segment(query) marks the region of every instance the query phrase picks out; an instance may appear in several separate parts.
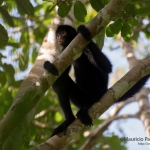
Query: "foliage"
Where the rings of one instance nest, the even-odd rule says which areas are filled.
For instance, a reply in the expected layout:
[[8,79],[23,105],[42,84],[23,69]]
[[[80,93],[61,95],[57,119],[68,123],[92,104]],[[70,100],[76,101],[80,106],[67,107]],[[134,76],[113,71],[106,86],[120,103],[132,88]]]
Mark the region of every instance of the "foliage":
[[[65,17],[69,12],[73,5],[74,11],[74,15],[77,20],[76,24],[79,24],[81,22],[87,22],[93,18],[95,13],[104,7],[110,0],[91,0],[84,5],[80,0],[76,1],[74,5],[71,0],[46,0],[40,3],[39,0],[17,0],[13,1],[7,0],[0,0],[0,50],[0,109],[0,119],[4,117],[11,104],[16,93],[23,79],[29,70],[32,63],[36,60],[37,52],[45,36],[48,29],[49,25],[53,18],[54,14],[54,10],[55,6],[58,6],[58,13],[61,17]],[[32,146],[40,143],[46,140],[50,135],[53,129],[64,120],[63,119],[60,108],[59,108],[57,99],[55,94],[51,90],[46,93],[41,102],[36,112],[39,116],[34,119],[28,131],[26,141],[22,147],[22,149],[26,149]],[[140,27],[144,23],[141,21],[145,19],[149,22],[150,7],[149,2],[140,0],[133,0],[107,27],[104,31],[97,35],[96,40],[101,48],[103,47],[105,32],[108,37],[113,37],[121,32],[121,36],[127,41],[131,39],[132,32],[135,26]],[[105,136],[103,140],[95,146],[103,147],[107,143],[114,149],[125,149],[118,137],[114,135],[111,136],[113,137]],[[76,139],[76,142],[69,147],[69,149],[78,149],[82,145],[86,138],[82,135]],[[150,32],[149,28],[145,28],[143,31],[147,38],[150,38]],[[101,120],[97,120],[94,124],[94,129],[100,124]],[[90,13],[89,5],[93,8],[91,13]],[[119,147],[116,148],[114,143],[116,143]],[[100,43],[99,39],[103,39]],[[143,18],[146,14],[148,16]],[[136,41],[138,39],[134,37]],[[74,109],[74,113],[77,111]],[[41,115],[39,114],[44,113]]]
[[125,142],[124,141],[120,141],[122,140],[117,136],[113,134],[109,134],[111,135],[102,138],[101,142],[99,142],[100,145],[99,150],[107,149],[108,150],[118,149],[121,150],[126,150],[126,147],[124,146]]
[[[115,18],[113,23],[108,26],[106,30],[106,34],[108,37],[112,37],[117,34],[121,31],[121,34],[125,41],[129,41],[132,33],[133,28],[138,25],[138,21],[136,17],[137,16],[142,16],[149,15],[150,13],[150,6],[146,6],[145,4],[149,2],[142,3],[142,1],[140,0],[132,0],[130,4]],[[59,5],[58,6],[58,13],[61,17],[65,17],[69,12],[71,8],[72,4],[73,5],[71,0],[61,1],[46,0],[46,1],[51,2],[53,6]],[[74,5],[74,15],[77,20],[83,23],[87,14],[87,11],[85,7],[81,1],[76,1]],[[110,0],[100,0],[102,1],[96,0],[90,0],[90,3],[94,10],[98,11],[97,12],[105,6]],[[141,2],[141,6],[140,4]]]
[[[1,53],[0,62],[1,76],[2,85],[4,85],[4,83],[6,76],[2,74],[4,73],[6,69],[9,70],[9,69],[14,70],[11,75],[6,78],[12,78],[12,76],[15,82],[15,78],[19,78],[18,80],[22,79],[19,74],[17,77],[14,76],[14,73],[18,71],[18,72],[22,71],[24,72],[29,66],[32,62],[34,62],[37,55],[37,50],[40,46],[46,33],[48,29],[49,23],[52,19],[53,15],[53,13],[49,14],[50,13],[42,13],[42,10],[46,12],[47,8],[48,10],[49,5],[45,6],[42,4],[35,3],[33,8],[33,6],[30,1],[27,0],[23,1],[16,0],[16,3],[12,1],[1,1],[0,5],[0,11],[2,19],[1,18],[0,31],[0,49],[1,47],[0,55]],[[16,82],[10,83],[5,82],[8,84],[12,86],[19,87],[17,86]],[[9,54],[6,58],[6,49],[10,55]],[[13,61],[13,64],[10,62]],[[17,10],[16,8],[18,8],[18,12]],[[14,14],[14,17],[13,15],[9,14]],[[27,15],[24,14],[29,14]],[[9,65],[7,64],[10,63]]]
[[[108,26],[106,30],[106,33],[108,37],[112,37],[117,34],[121,31],[121,34],[126,41],[128,41],[129,40],[132,33],[133,27],[138,25],[138,21],[136,16],[150,15],[150,6],[145,5],[148,2],[143,2],[140,0],[132,0],[130,4],[115,18],[113,23]],[[69,12],[72,6],[73,5],[72,0],[67,0],[63,1],[59,0],[58,1],[52,0],[45,0],[48,5],[46,6],[48,7],[42,6],[45,4],[38,4],[34,7],[32,3],[28,0],[18,1],[20,0],[15,0],[15,1],[17,5],[19,15],[24,16],[24,14],[32,15],[30,17],[26,18],[22,18],[22,19],[26,19],[32,23],[30,24],[36,23],[34,22],[38,23],[36,18],[32,17],[38,14],[42,9],[39,9],[43,7],[46,11],[44,12],[48,13],[52,12],[56,5],[58,6],[58,13],[61,17],[65,17]],[[23,22],[22,23],[21,17],[15,18],[8,13],[14,10],[13,6],[10,9],[10,5],[16,5],[12,2],[1,0],[0,7],[0,12],[2,16],[2,17],[7,24],[12,27],[15,26],[15,27],[19,25],[20,26]],[[74,5],[74,15],[78,21],[84,22],[87,14],[87,11],[85,5],[80,1],[76,1]],[[90,0],[90,3],[94,10],[98,11],[104,7],[110,0],[100,0],[102,1],[96,0]],[[4,46],[9,45],[8,40],[8,36],[6,31],[2,24],[0,24],[1,32],[1,39],[0,48],[3,48]],[[27,26],[28,26],[26,22],[24,22]],[[17,22],[19,21],[20,23]]]
[[[49,14],[48,9],[50,5],[45,5],[44,3],[40,3],[35,1],[31,3],[29,0],[25,0],[21,1],[19,0],[13,1],[5,0],[0,2],[0,18],[1,16],[0,23],[0,90],[0,119],[3,118],[10,107],[15,96],[22,81],[29,71],[29,68],[31,68],[31,64],[35,61],[37,55],[37,51],[39,48],[45,36],[48,29],[50,23],[53,18],[54,13]],[[59,110],[58,105],[52,105],[53,99],[56,99],[56,95],[50,93],[46,94],[44,98],[44,102],[42,103],[36,113],[49,108],[47,106],[51,105],[54,111],[49,110],[46,114],[47,115],[37,119],[37,120],[47,124],[51,127],[54,126],[55,119],[45,119],[48,118],[52,118],[56,111]],[[28,145],[33,145],[38,143],[45,139],[49,137],[51,132],[52,132],[52,128],[50,129],[46,127],[41,130],[41,134],[36,134],[40,129],[33,123],[28,131],[27,138],[25,143],[21,149],[24,149],[30,146]]]

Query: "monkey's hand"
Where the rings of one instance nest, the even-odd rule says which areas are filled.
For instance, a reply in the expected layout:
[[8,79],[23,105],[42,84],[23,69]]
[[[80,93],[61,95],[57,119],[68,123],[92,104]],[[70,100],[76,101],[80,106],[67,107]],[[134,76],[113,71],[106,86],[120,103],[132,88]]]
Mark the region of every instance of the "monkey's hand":
[[81,108],[78,112],[76,116],[79,118],[82,123],[88,126],[92,126],[93,125],[92,120],[88,113],[88,110],[89,108],[85,106]]
[[73,115],[72,118],[66,119],[61,125],[54,129],[53,134],[52,132],[51,137],[61,132],[64,132],[64,135],[66,135],[66,131],[68,126],[75,120],[75,118]]
[[87,41],[91,41],[92,37],[90,32],[84,25],[80,25],[77,29],[77,32],[80,33],[81,33],[81,34]]
[[59,74],[59,71],[57,69],[54,65],[55,64],[53,64],[49,61],[45,61],[44,64],[44,69],[45,69],[50,73],[56,76],[60,75]]

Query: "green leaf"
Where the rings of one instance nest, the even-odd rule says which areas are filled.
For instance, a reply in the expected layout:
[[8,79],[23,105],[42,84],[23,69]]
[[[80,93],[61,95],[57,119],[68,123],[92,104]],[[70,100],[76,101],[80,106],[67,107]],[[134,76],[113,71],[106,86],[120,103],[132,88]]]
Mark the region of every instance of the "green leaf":
[[54,4],[55,0],[44,0],[42,1],[53,2]]
[[121,35],[126,42],[128,42],[130,39],[132,32],[132,28],[129,24],[125,23],[122,28],[121,31]]
[[103,8],[110,0],[90,0],[90,1],[92,8],[96,10],[97,12]]
[[[135,5],[131,4],[130,4],[126,6],[124,10],[128,15],[134,18],[136,16],[135,9]],[[126,14],[125,15],[126,17]]]
[[8,64],[5,63],[3,66],[3,68],[5,72],[6,73],[10,75],[10,76],[14,76],[15,72],[15,71],[12,65]]
[[12,65],[10,64],[3,63],[5,64],[2,66],[4,70],[5,74],[7,78],[7,82],[8,84],[13,86],[15,82],[14,76],[15,72],[15,71]]
[[8,41],[8,36],[7,32],[4,27],[0,24],[0,48],[2,48],[7,45]]
[[45,25],[42,29],[39,25],[38,27],[34,29],[33,33],[36,40],[36,42],[40,43],[41,44],[43,40],[43,37],[44,39],[46,32],[47,34],[48,29]]
[[119,20],[116,21],[108,26],[110,27],[110,28],[113,33],[114,34],[118,34],[122,27],[122,22]]
[[146,37],[146,38],[150,39],[150,32],[149,28],[147,28],[143,30]]
[[[61,17],[65,17],[69,12],[72,6],[72,1],[67,1],[69,2],[63,2],[59,4],[58,5],[59,9],[58,7],[58,15]],[[53,5],[53,7],[54,7],[54,6]]]
[[96,35],[95,40],[96,38],[96,43],[101,50],[102,50],[102,48],[104,44],[105,33],[105,29],[104,28],[101,32]]
[[20,39],[20,42],[23,43],[29,43],[29,33],[25,31],[26,32],[22,32]]
[[62,119],[62,115],[58,112],[56,112],[54,117],[57,122],[61,122],[63,118]]
[[106,34],[108,37],[112,37],[120,32],[120,31],[122,27],[122,22],[119,20],[116,21],[108,26],[106,30]]
[[4,1],[5,0],[0,0],[0,7]]
[[104,7],[104,4],[100,1],[102,0],[90,0],[91,5],[93,8],[94,9],[98,12],[98,11]]
[[112,32],[110,27],[108,25],[106,28],[106,33],[107,37],[113,37],[114,36],[113,32]]
[[5,56],[0,53],[0,61],[2,58],[6,58],[6,56]]
[[126,22],[132,26],[137,26],[139,24],[137,19],[133,18],[131,18]]
[[[52,6],[47,9],[46,13],[49,13],[55,8],[56,4]],[[70,11],[70,10],[69,9],[69,11]]]
[[20,46],[20,44],[18,43],[12,43],[10,42],[6,45],[11,46],[17,48],[21,47]]
[[139,2],[139,0],[131,0],[131,3],[135,3]]
[[84,22],[84,19],[87,14],[87,12],[85,6],[83,5],[84,4],[79,1],[77,1],[74,6],[74,14],[75,18],[79,21]]
[[148,7],[144,7],[137,10],[136,10],[135,14],[136,12],[136,15],[140,15],[145,16],[146,15],[150,15],[150,6],[146,6]]
[[32,54],[32,60],[33,64],[36,59],[38,52],[37,54],[36,48],[34,48]]
[[6,76],[4,72],[0,71],[0,83],[3,87],[6,83]]
[[17,7],[26,14],[31,15],[35,14],[34,13],[34,7],[32,5],[29,0],[15,0],[17,4]]
[[27,69],[28,65],[28,60],[29,62],[28,57],[23,54],[19,56],[19,67],[21,71],[25,71]]
[[14,25],[14,23],[11,16],[9,14],[4,8],[0,7],[0,12],[2,15],[4,19],[9,25],[13,27]]

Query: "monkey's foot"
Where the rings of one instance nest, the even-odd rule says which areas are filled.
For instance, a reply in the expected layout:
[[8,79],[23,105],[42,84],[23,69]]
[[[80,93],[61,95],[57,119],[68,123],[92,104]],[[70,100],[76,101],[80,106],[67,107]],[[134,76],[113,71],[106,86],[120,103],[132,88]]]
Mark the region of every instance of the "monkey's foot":
[[88,113],[88,108],[84,107],[82,107],[78,112],[76,116],[79,118],[82,123],[88,126],[92,126],[93,125],[92,120]]
[[64,135],[66,135],[66,131],[68,126],[75,120],[75,116],[73,119],[73,117],[70,119],[68,119],[64,121],[61,125],[54,129],[53,134],[52,132],[51,137],[61,132],[64,132]]

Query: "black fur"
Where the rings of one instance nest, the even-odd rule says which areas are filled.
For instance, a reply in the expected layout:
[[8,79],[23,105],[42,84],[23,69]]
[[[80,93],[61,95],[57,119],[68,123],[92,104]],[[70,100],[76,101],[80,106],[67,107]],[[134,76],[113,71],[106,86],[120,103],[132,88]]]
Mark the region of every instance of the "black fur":
[[[67,32],[66,33],[65,35],[64,33],[60,35],[61,39],[57,39],[63,47],[64,50],[66,47],[77,34],[77,33],[81,33],[84,38],[90,42],[84,49],[82,54],[81,57],[76,60],[73,64],[75,72],[76,83],[72,81],[68,74],[70,69],[70,67],[68,67],[66,71],[58,78],[52,86],[58,97],[60,105],[65,115],[65,119],[66,119],[62,124],[53,131],[52,136],[60,132],[65,131],[68,126],[75,120],[75,118],[72,112],[70,104],[70,101],[76,105],[79,109],[79,110],[76,116],[80,119],[83,124],[90,126],[92,125],[92,120],[88,113],[89,108],[102,97],[107,90],[108,80],[108,76],[109,74],[112,70],[112,66],[110,62],[107,57],[103,54],[96,44],[91,40],[91,35],[87,28],[83,25],[79,26],[77,32],[76,31],[73,27],[66,25],[60,25],[56,31],[56,37],[63,31]],[[140,88],[144,85],[147,80],[149,76],[147,76],[143,78],[125,94],[116,102],[119,102],[125,100],[140,90]],[[58,73],[57,68],[48,61],[47,60],[44,64],[44,68],[51,73],[55,75],[59,74]]]

